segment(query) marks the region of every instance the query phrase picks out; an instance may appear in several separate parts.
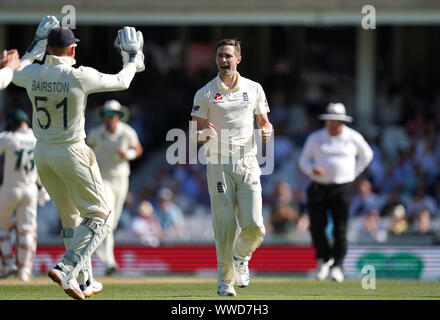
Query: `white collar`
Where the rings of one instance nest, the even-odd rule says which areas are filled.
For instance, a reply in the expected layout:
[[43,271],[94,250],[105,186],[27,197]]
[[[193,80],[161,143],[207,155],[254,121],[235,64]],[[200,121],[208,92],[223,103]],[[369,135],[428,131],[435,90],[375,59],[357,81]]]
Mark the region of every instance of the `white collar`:
[[76,60],[73,58],[69,56],[63,56],[47,55],[45,62],[45,64],[53,64],[51,65],[65,64],[71,66],[75,65],[76,64]]
[[237,76],[237,81],[235,86],[231,89],[225,85],[221,79],[219,74],[217,75],[216,80],[217,85],[220,90],[225,91],[236,91],[240,89],[241,83],[241,77],[237,70],[236,72]]

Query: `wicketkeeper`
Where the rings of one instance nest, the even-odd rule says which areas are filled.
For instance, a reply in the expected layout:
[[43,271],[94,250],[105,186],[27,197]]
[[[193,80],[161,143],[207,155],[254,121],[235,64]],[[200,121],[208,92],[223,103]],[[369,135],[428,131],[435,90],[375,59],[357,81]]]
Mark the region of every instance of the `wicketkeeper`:
[[[110,230],[108,215],[110,214],[105,197],[103,183],[94,152],[85,143],[84,118],[87,96],[92,93],[127,89],[136,73],[144,70],[143,39],[142,34],[131,27],[125,27],[118,32],[117,42],[123,59],[123,68],[118,74],[112,75],[102,73],[90,67],[75,68],[75,49],[79,41],[68,27],[59,27],[59,21],[54,16],[46,16],[38,27],[34,40],[22,59],[21,66],[14,74],[13,82],[17,85],[25,88],[33,106],[33,127],[37,142],[35,150],[35,160],[42,183],[55,203],[61,220],[65,245],[67,250],[62,260],[49,272],[49,276],[64,289],[66,293],[76,299],[82,299],[102,290],[102,285],[95,281],[91,275],[90,257]],[[31,64],[35,59],[42,60],[46,52],[46,45],[48,54],[44,64]]]

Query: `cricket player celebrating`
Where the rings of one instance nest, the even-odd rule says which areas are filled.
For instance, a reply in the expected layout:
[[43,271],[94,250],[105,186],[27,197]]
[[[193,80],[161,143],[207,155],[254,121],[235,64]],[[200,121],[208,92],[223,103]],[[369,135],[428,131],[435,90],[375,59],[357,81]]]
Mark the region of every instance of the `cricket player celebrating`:
[[[92,68],[86,67],[74,68],[75,60],[75,51],[78,41],[70,29],[58,26],[58,20],[52,16],[47,16],[40,22],[33,42],[22,59],[21,66],[14,74],[13,83],[25,88],[33,106],[33,130],[37,140],[34,157],[41,181],[56,205],[60,217],[66,249],[65,255],[49,273],[50,277],[63,288],[65,292],[73,298],[82,300],[87,296],[102,290],[102,286],[95,288],[93,279],[89,273],[91,269],[90,257],[111,229],[108,217],[110,213],[105,198],[103,183],[94,152],[85,143],[84,114],[88,95],[92,93],[127,89],[137,71],[144,71],[143,38],[141,33],[130,27],[125,27],[119,31],[115,43],[118,47],[123,58],[123,69],[116,75],[103,74]],[[41,61],[47,49],[48,54],[44,64],[32,64],[35,58]]]
[[129,162],[141,156],[143,150],[135,130],[126,123],[119,120],[128,118],[128,109],[115,100],[106,101],[100,111],[101,118],[102,116],[105,123],[94,129],[88,134],[86,142],[94,150],[104,184],[104,189],[109,209],[113,212],[110,216],[112,230],[97,249],[95,253],[105,265],[105,274],[110,275],[116,272],[118,268],[114,255],[114,241],[113,232],[117,227],[123,208],[129,186],[130,167]]
[[13,76],[13,72],[20,66],[20,61],[18,51],[15,49],[8,51],[4,50],[0,59],[0,90],[5,89],[9,84],[12,80]]
[[[18,272],[18,278],[23,281],[31,281],[33,260],[36,249],[37,221],[37,200],[42,206],[50,198],[44,198],[47,194],[42,187],[41,192],[43,197],[40,201],[37,183],[38,177],[33,158],[33,154],[36,141],[32,131],[28,126],[29,120],[27,115],[22,109],[16,109],[6,115],[6,131],[0,134],[0,155],[5,153],[4,178],[3,184],[0,190],[0,239],[0,249],[4,265],[1,277],[6,277]],[[12,256],[12,248],[9,233],[14,227],[16,233],[16,262]]]
[[[267,117],[269,109],[265,95],[261,85],[243,77],[237,71],[237,67],[241,60],[241,49],[239,41],[230,39],[220,40],[216,47],[216,61],[218,76],[196,92],[191,116],[197,125],[197,141],[205,144],[207,160],[207,179],[213,216],[213,225],[216,243],[218,270],[217,292],[221,296],[235,296],[234,283],[240,287],[246,287],[249,283],[249,274],[248,263],[253,253],[262,243],[265,232],[262,214],[262,200],[260,179],[261,171],[256,157],[257,149],[254,139],[254,115],[263,141],[268,141],[272,134],[272,126]],[[237,237],[237,219],[241,230]]]

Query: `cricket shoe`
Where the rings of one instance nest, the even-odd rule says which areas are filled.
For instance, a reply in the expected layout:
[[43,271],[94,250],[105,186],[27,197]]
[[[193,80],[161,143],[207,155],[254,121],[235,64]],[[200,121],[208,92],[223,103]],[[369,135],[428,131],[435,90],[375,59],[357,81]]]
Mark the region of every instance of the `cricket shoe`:
[[49,271],[48,276],[56,283],[62,287],[66,294],[77,300],[84,300],[85,298],[84,294],[81,289],[76,279],[69,275],[70,271],[72,271],[74,267],[69,265],[66,265],[60,261],[54,268]]
[[235,283],[238,287],[243,288],[249,286],[250,276],[248,265],[248,263],[249,262],[240,260],[235,257],[234,256],[234,261],[233,261],[235,277]]
[[20,268],[18,271],[18,279],[25,282],[29,282],[31,280],[32,276],[32,274],[30,270],[26,268]]
[[217,294],[220,296],[236,296],[236,293],[232,282],[222,282],[222,283],[218,288]]
[[85,285],[80,285],[80,287],[82,290],[86,298],[90,297],[95,294],[99,293],[103,290],[103,286],[102,283],[99,282],[94,279],[93,279],[90,281],[88,280]]
[[326,261],[319,259],[318,262],[318,270],[316,275],[316,279],[319,280],[324,280],[328,277],[330,270],[330,269],[334,262],[334,259],[330,259]]
[[333,266],[330,270],[330,275],[331,279],[340,283],[342,283],[344,280],[344,275],[341,267],[339,266]]

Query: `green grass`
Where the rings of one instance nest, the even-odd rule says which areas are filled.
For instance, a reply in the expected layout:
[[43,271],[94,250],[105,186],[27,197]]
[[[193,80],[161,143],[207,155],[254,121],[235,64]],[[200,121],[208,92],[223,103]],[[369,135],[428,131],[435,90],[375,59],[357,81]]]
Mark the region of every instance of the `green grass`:
[[[440,286],[438,282],[395,280],[376,280],[376,290],[363,290],[360,280],[347,280],[343,283],[339,283],[328,281],[319,282],[309,279],[290,277],[257,277],[252,280],[250,286],[246,288],[237,288],[237,297],[219,297],[216,293],[216,280],[212,278],[205,278],[190,276],[160,276],[154,277],[125,278],[119,277],[102,277],[96,278],[104,284],[104,291],[87,300],[223,300],[359,300],[419,300],[440,299]],[[45,276],[35,277],[31,283],[23,283],[13,279],[0,279],[0,300],[73,300],[64,293],[61,288]]]

